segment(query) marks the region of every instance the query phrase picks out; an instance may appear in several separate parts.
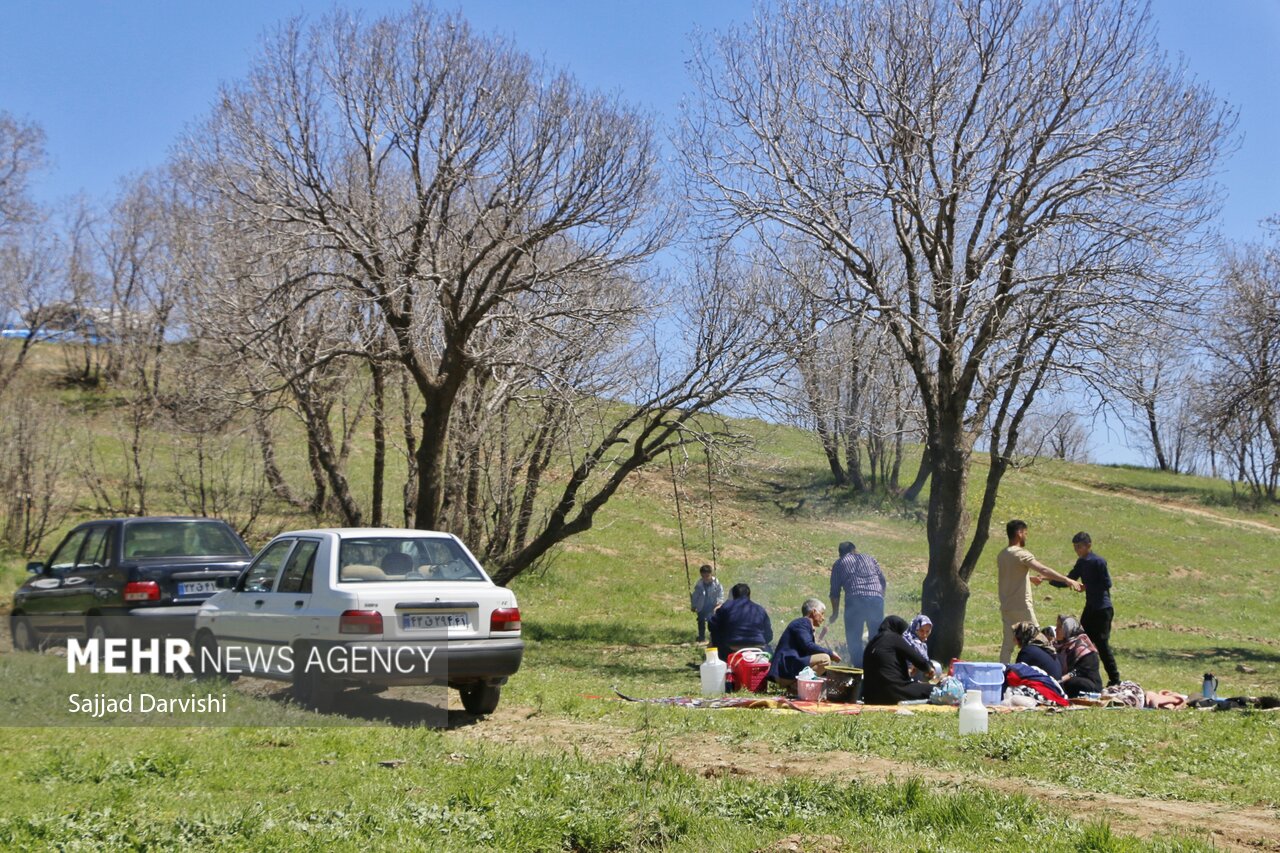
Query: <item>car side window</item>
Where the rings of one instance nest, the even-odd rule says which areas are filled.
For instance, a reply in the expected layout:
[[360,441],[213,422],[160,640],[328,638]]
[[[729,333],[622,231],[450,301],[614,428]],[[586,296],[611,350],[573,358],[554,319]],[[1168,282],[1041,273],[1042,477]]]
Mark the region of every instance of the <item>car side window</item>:
[[107,563],[108,552],[107,547],[109,537],[109,528],[103,524],[90,529],[84,545],[76,564],[78,569],[85,569],[95,567],[104,567]]
[[271,592],[286,558],[294,543],[293,539],[285,539],[272,542],[250,566],[240,588],[246,592]]
[[81,548],[91,529],[91,527],[73,531],[54,553],[49,562],[48,567],[49,571],[64,572],[73,569],[76,564],[76,559]]
[[316,540],[302,539],[289,557],[276,591],[286,593],[310,593],[312,589],[312,579],[315,561],[320,542]]

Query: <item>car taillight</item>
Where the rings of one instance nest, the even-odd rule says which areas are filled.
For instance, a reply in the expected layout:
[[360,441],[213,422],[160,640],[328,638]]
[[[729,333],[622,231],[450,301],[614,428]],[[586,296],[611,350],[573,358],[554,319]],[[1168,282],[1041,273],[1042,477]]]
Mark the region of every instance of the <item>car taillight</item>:
[[158,583],[154,581],[136,581],[126,583],[122,593],[124,601],[138,602],[145,601],[160,601],[161,593]]
[[377,611],[363,610],[347,610],[341,614],[339,622],[339,632],[346,634],[383,634],[383,622],[381,613]]
[[521,631],[521,618],[519,608],[496,608],[491,612],[490,627],[490,632],[509,631]]

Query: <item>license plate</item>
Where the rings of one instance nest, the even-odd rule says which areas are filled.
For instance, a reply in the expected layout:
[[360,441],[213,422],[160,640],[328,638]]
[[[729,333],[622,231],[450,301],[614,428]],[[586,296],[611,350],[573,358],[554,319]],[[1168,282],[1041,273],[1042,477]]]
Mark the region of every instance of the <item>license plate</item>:
[[217,581],[208,580],[206,581],[200,581],[181,583],[178,584],[178,592],[179,596],[185,596],[201,594],[212,594],[218,591]]
[[402,627],[406,630],[428,630],[469,629],[469,616],[465,613],[413,613],[402,615]]

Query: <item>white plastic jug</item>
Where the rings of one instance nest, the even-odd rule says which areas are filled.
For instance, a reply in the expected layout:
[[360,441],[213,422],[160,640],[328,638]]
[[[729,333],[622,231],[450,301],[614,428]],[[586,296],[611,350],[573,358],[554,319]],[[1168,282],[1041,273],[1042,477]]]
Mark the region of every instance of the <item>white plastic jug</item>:
[[970,690],[966,691],[959,710],[959,731],[960,735],[986,733],[988,729],[988,716],[986,708],[983,704],[981,690]]
[[721,696],[725,693],[726,663],[719,659],[717,649],[709,646],[706,650],[706,659],[699,667],[701,682],[701,689],[702,695],[708,697]]

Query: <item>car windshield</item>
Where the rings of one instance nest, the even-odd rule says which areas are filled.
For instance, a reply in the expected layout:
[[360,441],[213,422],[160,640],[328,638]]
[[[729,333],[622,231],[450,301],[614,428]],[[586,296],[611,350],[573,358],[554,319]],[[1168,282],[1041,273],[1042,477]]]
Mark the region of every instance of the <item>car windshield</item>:
[[342,539],[339,552],[339,580],[344,583],[376,582],[484,581],[483,573],[456,541],[445,538],[427,538],[378,537],[374,538]]
[[193,521],[131,522],[124,526],[123,554],[125,559],[175,557],[205,557],[246,556],[246,550],[236,536],[226,525],[218,521]]

